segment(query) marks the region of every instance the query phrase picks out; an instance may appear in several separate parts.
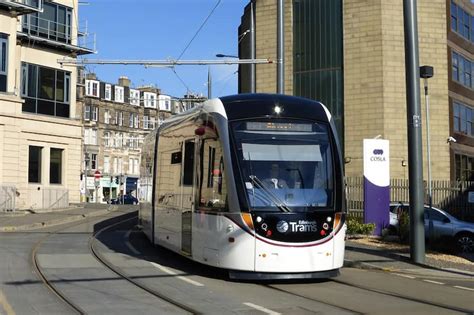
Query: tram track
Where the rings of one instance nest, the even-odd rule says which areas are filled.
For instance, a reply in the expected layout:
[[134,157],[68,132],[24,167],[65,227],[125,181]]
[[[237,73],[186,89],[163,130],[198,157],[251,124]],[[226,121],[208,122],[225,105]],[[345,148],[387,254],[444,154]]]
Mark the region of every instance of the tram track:
[[34,245],[31,251],[31,263],[34,271],[38,277],[48,289],[64,303],[68,307],[74,312],[80,314],[87,314],[85,310],[75,303],[62,292],[47,277],[45,273],[41,267],[38,256],[38,252],[44,242],[52,236],[57,234],[67,229],[92,221],[92,217],[83,221],[73,224],[69,224],[65,227],[63,227],[56,229],[52,232],[49,232],[37,242]]
[[115,223],[105,227],[93,234],[89,239],[89,248],[93,256],[104,266],[111,271],[116,274],[123,279],[145,291],[152,295],[173,305],[191,314],[201,314],[200,312],[192,307],[174,299],[166,295],[161,293],[154,289],[134,279],[124,271],[120,268],[114,265],[107,260],[100,252],[96,247],[95,243],[100,234],[107,230],[131,220],[136,219],[136,217],[132,218],[129,218]]
[[312,301],[330,306],[341,310],[344,311],[350,312],[354,314],[358,314],[362,315],[366,313],[357,312],[352,309],[346,308],[339,305],[333,303],[329,303],[326,301],[320,300],[305,296],[306,295],[296,293],[279,288],[275,287],[272,285],[267,284],[265,285],[261,285],[266,288],[277,291],[281,293],[289,294],[301,298]]
[[[355,288],[373,293],[381,294],[387,296],[402,299],[409,301],[440,308],[465,314],[474,314],[472,310],[443,304],[439,303],[435,303],[428,301],[395,293],[369,287],[361,285],[357,285],[347,282],[331,278],[329,281],[353,288]],[[312,301],[325,304],[334,307],[338,308],[342,310],[351,312],[355,314],[366,314],[362,312],[354,311],[354,309],[346,308],[336,304],[306,296],[306,295],[293,292],[280,288],[274,286],[270,284],[263,285],[263,287],[274,290],[280,292],[289,294]]]
[[[37,242],[33,246],[31,253],[31,260],[32,268],[42,283],[46,287],[64,304],[73,312],[79,314],[87,314],[88,312],[82,307],[73,301],[73,298],[69,297],[54,284],[55,280],[50,279],[42,266],[40,262],[38,253],[44,243],[50,238],[68,229],[89,223],[98,217],[93,217],[74,224],[69,224],[66,226],[49,232]],[[133,217],[124,219],[104,227],[91,235],[88,241],[88,247],[91,255],[107,269],[117,275],[122,279],[128,282],[151,295],[184,311],[191,314],[199,314],[201,313],[191,307],[173,299],[168,296],[164,295],[133,279],[122,270],[119,268],[110,264],[96,248],[95,244],[97,235],[98,236],[104,231],[120,224],[137,219],[136,214]]]
[[380,294],[388,296],[402,299],[410,301],[440,308],[465,314],[474,314],[473,309],[466,309],[443,304],[439,303],[435,303],[421,299],[387,291],[368,287],[363,285],[358,285],[337,279],[330,279],[330,281],[343,285],[358,289]]

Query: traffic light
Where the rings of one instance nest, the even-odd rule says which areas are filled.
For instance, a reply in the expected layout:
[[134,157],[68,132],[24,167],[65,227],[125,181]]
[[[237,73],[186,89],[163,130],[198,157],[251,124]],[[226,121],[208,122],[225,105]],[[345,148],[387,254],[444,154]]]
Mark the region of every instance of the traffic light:
[[118,184],[119,184],[119,177],[117,177],[119,176],[115,177],[115,183]]

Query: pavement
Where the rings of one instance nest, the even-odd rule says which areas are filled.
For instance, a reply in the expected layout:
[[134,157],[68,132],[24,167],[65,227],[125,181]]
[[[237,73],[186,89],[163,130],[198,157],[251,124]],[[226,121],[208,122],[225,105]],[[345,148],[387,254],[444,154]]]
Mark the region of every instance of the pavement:
[[[462,263],[445,261],[441,262],[434,259],[427,259],[424,264],[414,263],[410,261],[409,253],[398,251],[390,251],[368,245],[355,242],[350,240],[346,240],[346,248],[344,266],[365,269],[371,269],[395,272],[406,272],[428,276],[436,274],[443,274],[462,278],[468,280],[474,280],[474,259],[467,260],[467,263]],[[48,212],[41,212],[37,213],[29,211],[18,211],[10,213],[4,213],[0,212],[0,232],[14,232],[34,230],[41,228],[77,221],[90,217],[103,215],[118,208],[116,205],[96,204],[79,204],[66,209],[60,209]]]
[[0,232],[13,232],[33,230],[46,227],[77,221],[89,217],[104,215],[109,212],[117,209],[117,205],[99,204],[77,204],[65,209],[57,209],[46,212],[36,212],[29,210],[18,210],[14,212],[0,212]]

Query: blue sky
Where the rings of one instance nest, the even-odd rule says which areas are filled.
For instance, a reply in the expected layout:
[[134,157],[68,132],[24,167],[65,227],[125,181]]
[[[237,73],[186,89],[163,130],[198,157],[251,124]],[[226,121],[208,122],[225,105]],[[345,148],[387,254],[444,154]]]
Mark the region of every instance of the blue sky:
[[[85,55],[86,59],[125,59],[160,60],[178,58],[219,0],[80,0],[87,3],[79,5],[79,20],[82,24],[86,19],[88,23],[88,32],[96,34],[97,55]],[[180,97],[186,93],[187,87],[193,92],[207,95],[207,80],[208,66],[177,66],[175,70],[184,83],[184,85],[170,68],[147,68],[140,66],[88,65],[86,70],[96,73],[101,81],[116,83],[119,76],[125,75],[131,79],[133,87],[152,84],[162,89],[162,93]],[[183,55],[182,60],[200,59],[205,60],[216,59],[215,54],[219,53],[237,55],[237,34],[241,16],[248,0],[221,0],[219,5],[200,32]],[[237,93],[237,65],[210,65],[213,82],[212,89],[213,97]]]

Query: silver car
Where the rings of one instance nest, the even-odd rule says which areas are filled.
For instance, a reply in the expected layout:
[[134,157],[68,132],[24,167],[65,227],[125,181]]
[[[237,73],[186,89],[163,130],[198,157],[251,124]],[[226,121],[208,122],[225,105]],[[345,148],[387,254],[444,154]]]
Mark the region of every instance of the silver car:
[[[443,210],[434,207],[430,210],[429,206],[425,205],[424,208],[424,215],[425,237],[427,238],[432,235],[434,240],[445,239],[455,240],[457,247],[463,252],[473,252],[474,248],[474,223],[467,222],[457,219]],[[390,226],[396,230],[398,227],[398,223],[399,215],[404,212],[408,213],[409,205],[404,203],[395,203],[390,205]],[[432,227],[431,234],[429,232],[429,222],[430,224],[429,216],[431,216]]]

